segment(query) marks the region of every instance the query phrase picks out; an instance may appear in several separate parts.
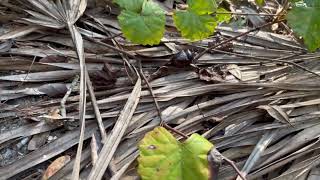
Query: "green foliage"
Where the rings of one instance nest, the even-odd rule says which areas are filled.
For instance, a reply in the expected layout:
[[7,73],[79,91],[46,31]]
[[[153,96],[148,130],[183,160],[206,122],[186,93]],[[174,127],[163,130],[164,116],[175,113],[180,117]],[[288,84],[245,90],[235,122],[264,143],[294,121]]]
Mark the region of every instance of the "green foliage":
[[256,1],[257,5],[262,6],[264,4],[264,0],[256,0],[255,3]]
[[[113,2],[117,3],[122,9],[122,10],[118,18],[120,26],[125,37],[134,43],[145,45],[152,45],[159,44],[164,33],[165,29],[165,14],[159,5],[149,0],[114,0]],[[214,16],[212,14],[217,11],[222,11],[221,9],[217,10],[218,6],[215,0],[188,0],[188,5],[189,7],[187,11],[177,11],[173,17],[178,30],[180,31],[183,37],[193,40],[199,40],[210,36],[214,31],[219,22],[228,21],[231,17],[224,9],[223,14],[218,14]]]
[[[225,14],[216,14],[215,16],[211,15],[216,12],[222,11],[221,9],[217,10],[218,6],[215,0],[188,0],[187,3],[189,7],[187,11],[179,11],[175,12],[174,17],[173,15],[175,26],[176,24],[177,29],[181,32],[182,36],[187,38],[193,41],[202,39],[206,38],[212,34],[219,23],[224,21],[228,21],[232,16]],[[227,12],[225,9],[223,13]]]
[[114,0],[113,2],[117,3],[119,6],[125,10],[132,11],[138,13],[140,13],[142,9],[143,4],[145,0]]
[[320,47],[320,1],[318,0],[306,0],[307,7],[296,6],[289,12],[287,16],[287,20],[289,25],[297,35],[303,37],[304,41],[305,44],[310,51],[315,51],[316,49]]
[[[118,17],[120,26],[125,37],[134,43],[145,45],[152,45],[159,44],[164,33],[165,29],[165,13],[158,4],[155,3],[150,0],[113,0],[123,9]],[[224,9],[218,7],[220,0],[187,0],[188,8],[186,11],[176,11],[173,16],[174,23],[182,36],[191,40],[192,41],[200,40],[208,37],[213,34],[218,24],[222,22],[229,22],[231,15]],[[320,0],[288,0],[296,6],[288,13],[287,18],[288,23],[297,35],[303,37],[305,44],[310,51],[314,51],[320,47]],[[256,3],[260,6],[264,4],[264,0],[256,0]]]
[[182,36],[187,38],[193,41],[203,39],[211,35],[214,31],[217,24],[216,20],[211,16],[207,14],[205,15],[199,15],[190,11],[179,11],[174,14],[173,19],[174,17],[174,22],[178,30],[181,32]]
[[[217,13],[218,13],[215,17],[217,22],[225,22],[229,23],[229,22],[231,18],[231,14],[226,10],[222,8],[218,8],[216,12]],[[219,14],[220,13],[222,14]]]
[[211,14],[211,13],[215,12],[218,6],[215,0],[188,0],[187,3],[189,7],[189,11],[197,13],[199,15],[207,14]]
[[161,127],[157,127],[152,131],[147,133],[144,138],[140,142],[139,146],[140,156],[138,159],[139,166],[138,167],[138,172],[143,180],[151,180],[155,179],[160,180],[175,180],[179,179],[188,180],[207,180],[209,177],[209,172],[207,156],[208,153],[213,146],[210,142],[198,134],[194,134],[184,142],[182,143],[178,141],[165,129]]
[[[140,9],[137,5],[141,2],[141,0],[118,0],[117,3],[122,7],[126,7],[121,12],[121,13],[118,17],[119,23],[121,27],[122,31],[126,38],[135,43],[146,45],[150,45],[159,44],[161,39],[163,36],[165,29],[165,15],[162,9],[155,3],[151,1],[144,0]],[[125,2],[131,2],[126,4]],[[137,3],[132,2],[134,1]]]

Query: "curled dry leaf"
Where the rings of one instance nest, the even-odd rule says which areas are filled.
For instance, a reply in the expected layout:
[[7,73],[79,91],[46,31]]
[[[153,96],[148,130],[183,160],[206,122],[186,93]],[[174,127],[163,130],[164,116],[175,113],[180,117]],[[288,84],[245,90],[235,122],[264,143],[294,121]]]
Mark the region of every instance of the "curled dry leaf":
[[207,68],[204,68],[199,70],[199,78],[202,80],[213,83],[220,83],[225,81],[226,75],[227,72],[221,68],[219,67],[211,67]]
[[117,79],[117,73],[119,73],[119,71],[112,67],[110,64],[106,63],[105,63],[102,69],[103,70],[93,72],[90,74],[90,78],[94,86],[106,86],[111,87],[116,83]]
[[227,66],[227,69],[229,73],[230,73],[237,78],[237,79],[242,80],[242,73],[238,65],[234,64],[231,64]]
[[70,161],[70,156],[66,155],[67,156],[62,156],[53,161],[48,167],[45,172],[42,178],[42,180],[47,180],[57,172]]
[[264,106],[259,106],[258,108],[266,110],[269,114],[271,116],[282,123],[287,123],[291,124],[289,118],[287,114],[281,107],[275,105],[269,106],[271,105],[262,105]]

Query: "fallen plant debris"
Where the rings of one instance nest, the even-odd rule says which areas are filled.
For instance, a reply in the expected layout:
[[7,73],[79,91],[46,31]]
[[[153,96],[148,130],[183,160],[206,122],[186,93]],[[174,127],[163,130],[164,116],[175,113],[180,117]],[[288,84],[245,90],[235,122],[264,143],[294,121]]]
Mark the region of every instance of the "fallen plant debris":
[[[204,180],[210,172],[215,179],[319,179],[319,172],[320,98],[320,55],[318,43],[313,43],[319,36],[308,31],[317,31],[319,4],[312,0],[307,0],[302,7],[295,1],[270,0],[258,1],[224,1],[213,5],[214,11],[198,5],[196,0],[183,1],[133,0],[134,9],[126,0],[117,0],[117,4],[109,0],[27,0],[2,0],[0,7],[0,179],[119,179],[149,177],[138,172],[143,157],[139,156],[139,144],[145,136],[158,129],[168,130],[175,142],[182,142],[198,133],[198,137],[210,144],[205,153],[207,158],[216,151],[214,162],[218,162],[213,170],[206,171]],[[134,33],[125,20],[126,15],[136,23],[143,21],[138,27],[149,23],[150,15],[161,14],[150,19],[160,19],[159,24],[148,33],[157,39],[141,40],[142,34],[131,37]],[[295,30],[302,25],[298,20],[299,14],[310,14],[308,25],[316,25],[307,30],[303,29]],[[195,27],[199,21],[189,22],[181,17],[201,19],[205,23]],[[172,154],[178,154],[177,149],[173,148]],[[205,30],[214,26],[215,31]],[[148,6],[141,10],[139,5]],[[144,46],[136,43],[153,44]],[[312,9],[306,13],[300,10]],[[234,171],[235,166],[240,172]],[[135,42],[136,37],[141,42]],[[156,10],[152,13],[149,8]]]

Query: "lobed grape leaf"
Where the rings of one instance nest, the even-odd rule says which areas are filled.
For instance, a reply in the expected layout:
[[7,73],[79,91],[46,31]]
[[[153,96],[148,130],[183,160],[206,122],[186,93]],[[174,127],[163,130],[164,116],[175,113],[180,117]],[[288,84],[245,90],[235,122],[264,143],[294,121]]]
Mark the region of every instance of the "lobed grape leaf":
[[218,22],[215,19],[215,18],[210,15],[207,14],[203,15],[199,15],[195,13],[188,11],[176,11],[173,16],[174,22],[178,30],[181,32],[182,36],[187,38],[191,40],[192,41],[200,40],[206,38],[211,35],[214,31],[216,27]]
[[151,180],[155,179],[160,180],[175,180],[179,179],[188,180],[208,180],[210,175],[209,170],[207,156],[208,153],[213,146],[210,142],[198,134],[194,134],[189,138],[185,142],[181,143],[174,138],[165,128],[157,127],[152,131],[147,133],[144,138],[140,141],[139,146],[140,156],[138,159],[139,166],[138,167],[138,172],[140,175],[142,180]]
[[320,47],[320,34],[319,36],[320,28],[320,18],[319,20],[320,14],[320,1],[316,0],[314,1],[309,0],[305,1],[307,5],[310,5],[307,7],[295,7],[288,13],[287,18],[288,23],[295,33],[302,37],[303,37],[305,45],[307,46],[308,50],[313,51]]
[[206,14],[210,14],[216,11],[218,6],[215,0],[188,0],[187,2],[188,6],[188,10],[189,10],[196,13],[197,14],[201,15]]
[[112,1],[114,2],[120,6],[122,8],[126,10],[131,11],[138,13],[141,12],[143,4],[145,0],[116,0]]
[[[218,22],[225,22],[229,23],[229,22],[232,17],[230,13],[226,10],[224,8],[221,8],[217,9],[216,13],[217,11],[217,13],[215,17]],[[219,14],[220,13],[222,14]]]
[[[191,40],[192,41],[200,40],[206,38],[212,34],[213,34],[218,23],[225,21],[229,21],[231,17],[230,14],[226,14],[227,11],[221,8],[218,9],[217,1],[213,0],[187,0],[188,7],[188,11],[176,11],[173,16],[174,22],[177,28],[181,33],[182,36]],[[221,14],[217,13],[214,17],[212,14],[216,12],[224,12]]]
[[[163,10],[155,3],[151,1],[145,0],[142,5],[141,12],[135,12],[136,8],[132,9],[131,8],[122,10],[118,18],[120,26],[125,37],[134,43],[145,45],[150,45],[159,44],[161,39],[163,36],[165,29],[165,14]],[[125,2],[132,2],[125,0],[118,0]],[[139,0],[134,0],[137,1]]]

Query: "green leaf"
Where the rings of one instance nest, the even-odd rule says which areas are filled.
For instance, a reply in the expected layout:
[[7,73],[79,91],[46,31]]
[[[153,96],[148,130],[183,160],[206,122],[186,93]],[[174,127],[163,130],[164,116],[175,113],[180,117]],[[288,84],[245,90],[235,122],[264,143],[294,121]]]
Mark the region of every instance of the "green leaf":
[[134,43],[145,45],[150,45],[159,44],[161,39],[163,36],[165,29],[165,14],[163,10],[155,3],[151,1],[144,1],[142,8],[141,13],[136,12],[128,10],[122,10],[120,15],[118,17],[119,23],[123,33],[125,37]]
[[217,25],[217,20],[216,22],[215,18],[210,15],[207,14],[201,15],[188,11],[179,11],[175,12],[173,17],[175,25],[176,25],[177,29],[181,32],[182,36],[191,40],[192,41],[200,40],[206,38],[211,35],[212,35]]
[[143,4],[145,0],[115,0],[112,2],[116,3],[122,8],[126,10],[132,11],[138,13],[140,13],[142,9]]
[[215,0],[188,0],[187,3],[189,7],[188,10],[193,12],[199,15],[207,14],[211,14],[211,13],[215,12],[218,6]]
[[178,142],[167,130],[161,127],[157,127],[152,131],[146,134],[139,144],[140,157],[138,159],[139,166],[138,167],[138,171],[142,179],[143,180],[155,180],[153,179],[162,180],[209,180],[209,173],[207,155],[210,150],[213,146],[210,142],[198,134],[194,134],[183,143]]
[[[218,14],[217,15],[216,13],[216,18],[219,23],[222,22],[226,22],[228,23],[232,17],[230,12],[226,10],[223,8],[219,8],[216,12],[218,13]],[[221,13],[223,14],[219,14],[220,13]]]
[[304,42],[307,47],[310,51],[314,51],[318,48],[320,47],[320,16],[320,7],[295,7],[287,14],[287,19],[289,26],[293,29],[294,33],[295,33],[304,38]]
[[262,6],[264,4],[264,0],[256,0],[257,5]]

